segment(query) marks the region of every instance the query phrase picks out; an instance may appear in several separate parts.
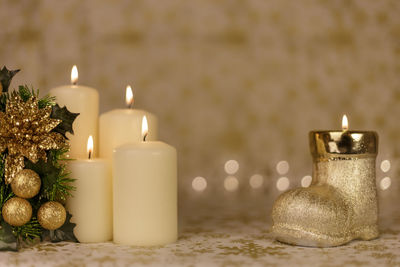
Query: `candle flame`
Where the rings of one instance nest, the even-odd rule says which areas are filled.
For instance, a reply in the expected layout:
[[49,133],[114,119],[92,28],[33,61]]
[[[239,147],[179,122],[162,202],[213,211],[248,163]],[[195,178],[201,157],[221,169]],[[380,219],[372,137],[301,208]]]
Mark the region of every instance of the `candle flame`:
[[144,116],[142,120],[142,133],[143,141],[146,141],[146,138],[148,134],[148,124],[146,116]]
[[130,108],[132,108],[134,100],[133,95],[133,91],[130,85],[129,84],[126,88],[126,96],[125,101],[126,99],[126,105]]
[[91,159],[93,152],[93,137],[90,135],[88,139],[87,146],[88,158]]
[[77,84],[78,80],[78,70],[76,65],[75,64],[72,68],[71,73],[71,82],[73,85]]
[[343,115],[342,122],[342,129],[343,131],[347,131],[349,129],[349,125],[347,116],[345,115]]

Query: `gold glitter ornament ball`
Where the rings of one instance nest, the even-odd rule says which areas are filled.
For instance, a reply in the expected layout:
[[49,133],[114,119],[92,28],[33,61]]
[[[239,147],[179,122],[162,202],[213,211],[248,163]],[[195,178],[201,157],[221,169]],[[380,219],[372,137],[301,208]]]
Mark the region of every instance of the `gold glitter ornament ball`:
[[46,229],[50,230],[54,230],[60,228],[64,223],[66,219],[66,211],[63,205],[58,202],[52,201],[44,203],[40,208],[39,208],[37,216],[38,216],[38,220],[41,226]]
[[4,221],[13,226],[21,226],[29,222],[32,216],[32,207],[30,203],[26,200],[22,198],[16,197],[9,199],[3,206],[2,210],[2,214]]
[[38,194],[40,190],[41,184],[41,180],[38,174],[32,170],[28,169],[24,169],[17,173],[17,174],[12,181],[11,186],[12,190],[16,196],[23,198],[32,198]]

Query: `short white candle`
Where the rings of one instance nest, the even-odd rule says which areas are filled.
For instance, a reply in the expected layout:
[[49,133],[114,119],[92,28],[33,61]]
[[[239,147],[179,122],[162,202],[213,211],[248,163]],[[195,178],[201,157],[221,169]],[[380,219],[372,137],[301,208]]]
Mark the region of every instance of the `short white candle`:
[[125,143],[140,142],[141,138],[141,125],[143,116],[148,117],[149,128],[151,131],[146,139],[151,140],[157,140],[158,125],[156,116],[146,111],[132,108],[134,99],[131,87],[127,85],[126,92],[126,103],[128,108],[124,109],[116,109],[105,113],[100,116],[99,128],[100,136],[99,140],[100,148],[100,156],[111,161],[112,157],[113,149]]
[[110,165],[107,160],[97,159],[91,159],[90,156],[93,151],[93,140],[90,136],[88,143],[89,159],[82,159],[70,161],[68,167],[72,178],[76,179],[73,183],[77,190],[73,191],[73,196],[68,198],[67,203],[67,207],[72,215],[71,221],[77,225],[74,229],[74,233],[78,240],[83,243],[102,242],[108,241],[112,239],[112,186]]
[[69,156],[72,158],[86,158],[86,143],[90,135],[92,135],[94,140],[94,144],[97,145],[99,104],[99,95],[96,89],[87,86],[77,85],[78,77],[78,72],[76,66],[73,66],[71,73],[71,85],[62,86],[51,89],[49,94],[56,97],[56,101],[61,107],[66,106],[70,112],[77,113],[81,113],[76,119],[73,125],[74,134],[66,133],[70,143],[70,149]]
[[[138,143],[126,144],[115,149],[113,157],[114,205],[114,226],[113,234],[115,243],[128,245],[147,246],[162,245],[177,241],[177,156],[175,148],[165,143],[158,141],[143,141]],[[145,117],[143,120],[144,136],[147,136],[146,130],[147,126]]]

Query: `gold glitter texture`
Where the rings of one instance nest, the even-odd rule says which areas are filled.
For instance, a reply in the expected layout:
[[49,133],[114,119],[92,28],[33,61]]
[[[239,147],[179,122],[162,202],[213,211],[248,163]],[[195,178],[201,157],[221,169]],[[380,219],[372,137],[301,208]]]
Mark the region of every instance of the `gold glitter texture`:
[[57,229],[63,225],[66,219],[66,211],[62,204],[58,202],[52,201],[48,202],[47,202],[40,207],[38,213],[38,220],[41,226],[46,229],[50,230],[54,230]]
[[32,97],[25,102],[21,98],[17,93],[13,93],[7,103],[5,112],[0,112],[0,154],[8,148],[8,153],[5,162],[5,180],[6,184],[11,183],[16,174],[24,168],[24,157],[35,163],[40,159],[47,160],[46,154],[46,150],[63,148],[67,145],[65,140],[61,134],[54,132],[50,132],[62,121],[50,118],[52,108],[48,106],[39,110],[37,97]]
[[369,240],[378,237],[378,217],[377,194],[375,179],[375,160],[377,153],[378,138],[376,133],[372,132],[310,132],[310,146],[313,157],[313,179],[310,187],[293,189],[281,195],[274,204],[272,214],[273,223],[272,232],[279,241],[295,245],[322,247],[338,246],[355,239]]
[[3,206],[2,210],[2,214],[4,221],[13,226],[21,226],[27,223],[31,219],[32,215],[32,208],[30,204],[27,200],[17,197],[16,197],[9,199]]
[[22,171],[18,172],[14,178],[11,183],[11,186],[13,193],[19,197],[24,198],[31,198],[35,196],[39,193],[41,185],[41,180],[38,174],[32,170],[28,169],[23,169]]

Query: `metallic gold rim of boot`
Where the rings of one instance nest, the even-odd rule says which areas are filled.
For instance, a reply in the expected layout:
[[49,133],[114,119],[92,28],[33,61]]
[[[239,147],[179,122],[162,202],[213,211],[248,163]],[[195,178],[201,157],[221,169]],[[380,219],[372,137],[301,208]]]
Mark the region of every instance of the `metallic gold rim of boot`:
[[376,157],[378,150],[378,136],[376,132],[368,131],[310,131],[309,137],[311,153],[314,158],[328,158],[336,156],[344,157],[351,155],[355,155],[359,156],[363,155],[369,157]]
[[350,236],[331,236],[323,234],[318,234],[311,231],[307,231],[303,229],[297,229],[294,227],[288,227],[287,225],[283,225],[275,224],[272,228],[272,232],[275,237],[278,241],[292,245],[295,245],[309,247],[333,247],[343,245],[355,239],[352,235]]

